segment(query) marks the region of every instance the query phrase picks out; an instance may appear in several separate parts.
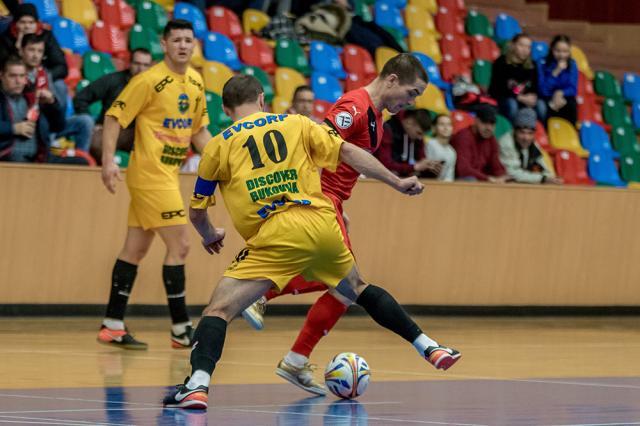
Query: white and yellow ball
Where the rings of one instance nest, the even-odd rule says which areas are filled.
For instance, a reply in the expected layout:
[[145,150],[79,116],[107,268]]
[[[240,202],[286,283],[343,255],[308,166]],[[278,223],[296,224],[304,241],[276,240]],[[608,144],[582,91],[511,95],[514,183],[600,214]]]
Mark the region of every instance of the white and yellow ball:
[[370,371],[367,362],[357,354],[349,352],[345,352],[337,355],[329,362],[325,370],[325,382],[327,387],[332,393],[341,398],[350,399],[358,397],[364,393],[370,381]]

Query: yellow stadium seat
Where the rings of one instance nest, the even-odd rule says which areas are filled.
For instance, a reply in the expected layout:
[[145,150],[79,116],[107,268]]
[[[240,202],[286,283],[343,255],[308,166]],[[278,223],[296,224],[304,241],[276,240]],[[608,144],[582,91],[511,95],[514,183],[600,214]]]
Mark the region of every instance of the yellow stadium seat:
[[552,159],[548,152],[547,152],[543,149],[540,150],[543,161],[547,168],[549,170],[553,171],[554,175],[556,173],[555,170],[554,164]]
[[242,17],[243,29],[246,34],[250,34],[255,31],[258,32],[267,25],[268,25],[270,21],[270,17],[266,14],[259,10],[249,8],[244,11]]
[[426,9],[410,4],[406,9],[405,17],[406,21],[406,27],[410,30],[421,30],[425,32],[433,34],[438,39],[441,37],[435,26],[433,18]]
[[297,71],[292,68],[280,67],[275,70],[275,95],[286,100],[292,100],[294,91],[297,87],[307,84],[305,77]]
[[400,53],[394,49],[386,47],[378,47],[375,52],[375,60],[376,66],[378,73],[381,71],[384,65],[390,59],[394,57]]
[[442,61],[442,56],[438,42],[434,34],[424,30],[411,30],[408,39],[408,43],[410,51],[423,53],[433,59],[436,63],[440,64]]
[[585,53],[576,45],[571,45],[571,56],[576,62],[579,71],[581,71],[588,79],[593,80],[594,78],[594,73],[590,66],[587,58]]
[[290,98],[285,99],[285,98],[279,96],[275,96],[273,100],[272,105],[272,112],[276,114],[280,114],[284,113],[289,109],[291,105],[289,100]]
[[196,39],[196,40],[192,57],[190,62],[193,67],[198,68],[202,68],[205,64],[206,61],[203,55],[201,44],[201,42]]
[[160,5],[166,10],[170,12],[173,11],[174,7],[175,0],[152,0],[156,3]]
[[9,11],[2,1],[0,1],[0,16],[7,16],[9,15]]
[[435,15],[438,11],[438,5],[436,0],[409,0],[409,5],[413,5],[427,10],[431,15]]
[[98,19],[98,14],[93,0],[82,0],[68,1],[69,0],[62,2],[62,15],[67,18],[72,20],[87,28],[91,27]]
[[571,151],[583,158],[589,157],[589,152],[581,146],[578,133],[572,124],[567,120],[557,117],[553,117],[548,120],[548,133],[550,144],[553,148],[563,150]]
[[205,61],[202,71],[206,90],[217,94],[221,96],[224,84],[234,75],[233,71],[228,67],[222,63],[211,61]]
[[429,84],[425,90],[422,95],[417,98],[415,103],[416,108],[429,110],[439,114],[444,114],[449,115],[450,113],[446,105],[445,99],[443,94],[434,84]]

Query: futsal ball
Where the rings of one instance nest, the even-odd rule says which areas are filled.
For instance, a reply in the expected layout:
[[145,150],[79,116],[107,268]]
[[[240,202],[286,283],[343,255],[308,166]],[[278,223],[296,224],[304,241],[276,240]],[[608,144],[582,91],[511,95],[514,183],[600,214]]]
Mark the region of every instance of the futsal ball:
[[332,393],[341,398],[348,399],[356,398],[364,393],[370,381],[370,372],[369,367],[365,359],[354,353],[348,352],[337,354],[329,363],[325,370],[325,382],[327,387]]

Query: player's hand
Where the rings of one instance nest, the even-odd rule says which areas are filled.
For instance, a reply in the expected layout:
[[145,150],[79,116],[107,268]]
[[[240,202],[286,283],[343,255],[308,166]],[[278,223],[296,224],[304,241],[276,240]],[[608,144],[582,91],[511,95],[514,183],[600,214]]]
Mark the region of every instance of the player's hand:
[[102,179],[103,183],[109,192],[115,195],[116,181],[118,180],[122,181],[122,177],[118,165],[112,162],[107,162],[102,165]]
[[423,192],[424,186],[417,177],[413,176],[408,178],[400,179],[399,183],[396,188],[398,191],[408,195],[417,195]]
[[204,237],[202,241],[202,245],[209,254],[219,253],[224,245],[223,241],[225,237],[225,230],[222,228],[214,228],[213,233]]
[[22,136],[27,138],[31,138],[35,131],[35,123],[27,120],[13,124],[13,132],[15,135]]

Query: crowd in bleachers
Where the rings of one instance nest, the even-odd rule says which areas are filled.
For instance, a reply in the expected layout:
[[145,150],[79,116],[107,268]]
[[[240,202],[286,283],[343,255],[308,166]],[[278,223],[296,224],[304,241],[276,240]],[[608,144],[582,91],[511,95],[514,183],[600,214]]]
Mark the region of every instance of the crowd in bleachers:
[[[236,72],[254,75],[265,87],[265,98],[272,112],[303,113],[321,122],[330,106],[345,92],[368,84],[388,59],[401,51],[411,51],[422,63],[432,83],[416,101],[416,109],[390,117],[385,125],[385,137],[377,156],[392,170],[401,175],[414,174],[446,180],[460,179],[500,182],[594,184],[621,186],[640,182],[640,149],[635,132],[640,128],[640,76],[628,73],[620,83],[609,71],[592,71],[585,54],[565,35],[558,35],[548,43],[525,35],[516,19],[501,13],[494,23],[476,9],[466,7],[464,0],[343,0],[306,2],[258,0],[78,0],[27,0],[22,4],[8,0],[0,4],[8,15],[0,21],[0,59],[3,63],[0,102],[0,160],[95,164],[100,158],[101,123],[106,109],[129,79],[163,57],[159,34],[170,16],[191,21],[199,42],[192,63],[204,76],[212,135],[231,124],[221,107],[221,91],[226,80]],[[132,132],[123,132],[118,143],[118,161],[125,167],[132,144]],[[25,85],[19,82],[21,73],[27,76]]]

